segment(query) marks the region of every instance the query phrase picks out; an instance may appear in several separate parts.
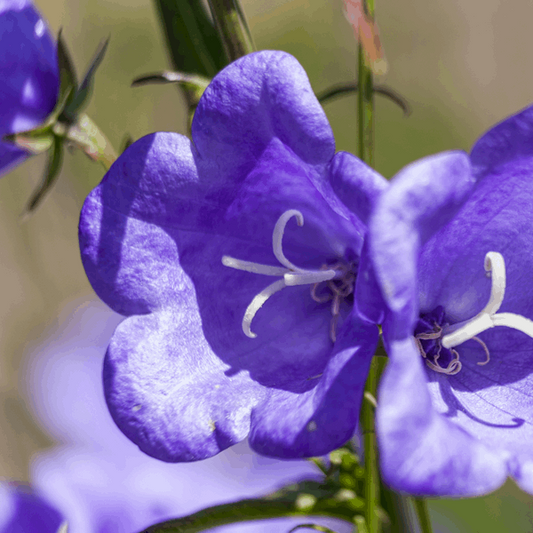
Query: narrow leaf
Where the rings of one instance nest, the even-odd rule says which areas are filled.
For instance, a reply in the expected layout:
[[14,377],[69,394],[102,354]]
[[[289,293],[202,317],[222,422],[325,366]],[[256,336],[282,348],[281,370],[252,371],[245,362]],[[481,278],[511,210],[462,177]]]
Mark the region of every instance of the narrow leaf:
[[43,178],[39,186],[35,190],[26,207],[23,217],[25,218],[31,214],[40,204],[55,182],[59,174],[61,167],[63,148],[61,139],[54,137],[54,141],[48,157],[48,161]]
[[84,77],[72,100],[64,110],[65,115],[74,119],[75,115],[86,105],[90,96],[93,86],[94,76],[105,55],[109,42],[109,38],[108,38],[100,42],[89,64],[88,68]]
[[135,79],[132,83],[132,87],[135,87],[148,84],[159,84],[176,83],[182,87],[185,91],[189,107],[193,107],[197,105],[203,93],[209,84],[211,79],[198,75],[189,74],[178,72],[164,71],[160,73],[148,74]]
[[77,82],[76,73],[68,50],[62,36],[62,31],[60,30],[58,34],[57,45],[57,55],[60,78],[60,86],[59,90],[58,101],[61,101],[65,99],[65,104],[67,107],[74,97],[77,86]]
[[[322,105],[343,96],[356,93],[358,90],[358,86],[357,82],[349,82],[335,85],[318,94],[317,98]],[[385,85],[377,85],[373,87],[373,92],[381,95],[387,98],[400,107],[407,118],[412,112],[411,107],[406,99],[397,92]]]

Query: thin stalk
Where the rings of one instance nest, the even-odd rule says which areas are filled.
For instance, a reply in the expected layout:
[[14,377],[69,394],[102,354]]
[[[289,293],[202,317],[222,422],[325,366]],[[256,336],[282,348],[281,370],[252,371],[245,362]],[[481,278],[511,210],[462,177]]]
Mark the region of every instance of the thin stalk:
[[[363,436],[365,464],[364,493],[365,499],[365,516],[369,533],[379,533],[381,526],[378,511],[380,496],[380,483],[376,445],[374,408],[369,401],[363,400],[361,415],[361,424]],[[360,159],[370,166],[374,166],[374,142],[373,85],[372,72],[365,58],[365,51],[360,43],[358,53],[358,118],[359,142],[358,151]],[[377,357],[373,357],[364,391],[376,397],[381,365]],[[365,0],[364,7],[370,16],[374,16],[374,0]]]
[[[368,533],[377,533],[381,530],[380,517],[378,511],[380,504],[380,482],[375,431],[375,418],[374,407],[371,402],[364,398],[362,406],[360,423],[362,428],[364,452],[364,461],[365,471],[364,484],[365,516],[367,525]],[[365,394],[368,393],[375,398],[380,375],[383,367],[382,357],[374,357],[371,364],[365,388]]]
[[432,533],[433,531],[430,517],[426,499],[422,498],[412,498],[419,522],[420,529],[421,533]]
[[360,159],[371,166],[374,166],[374,102],[373,79],[372,72],[365,58],[365,53],[362,45],[360,43],[358,53],[358,125],[359,133],[358,140],[359,142],[358,151]]
[[233,61],[256,50],[245,18],[244,13],[237,0],[208,0],[210,9],[218,32],[224,46],[227,55],[230,61]]

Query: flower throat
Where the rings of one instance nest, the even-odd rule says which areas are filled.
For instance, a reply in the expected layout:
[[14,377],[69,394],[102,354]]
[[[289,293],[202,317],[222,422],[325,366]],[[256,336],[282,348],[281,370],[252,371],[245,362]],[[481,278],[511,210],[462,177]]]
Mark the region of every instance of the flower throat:
[[449,375],[456,375],[462,368],[459,352],[454,348],[469,340],[473,340],[482,346],[486,357],[484,361],[479,361],[477,365],[485,365],[490,362],[490,352],[487,346],[477,335],[488,329],[498,326],[503,326],[518,330],[533,338],[533,321],[515,313],[497,313],[505,297],[506,280],[505,263],[502,255],[496,252],[488,252],[485,257],[484,266],[486,274],[492,279],[491,293],[488,302],[481,312],[468,320],[451,325],[447,323],[444,308],[439,306],[429,313],[421,315],[414,333],[415,342],[428,367],[437,372]]
[[287,287],[302,285],[311,285],[311,298],[318,303],[332,302],[331,307],[332,318],[330,324],[330,339],[335,342],[337,325],[340,315],[340,306],[343,301],[352,296],[355,280],[354,264],[340,261],[330,265],[325,264],[318,270],[303,269],[293,264],[285,255],[283,251],[282,241],[286,226],[289,220],[294,216],[300,228],[304,223],[304,217],[300,211],[293,209],[283,212],[276,223],[273,231],[272,240],[273,253],[282,266],[273,266],[237,259],[226,255],[222,256],[222,264],[228,267],[252,273],[279,277],[282,278],[272,283],[256,295],[246,309],[242,322],[242,328],[245,335],[251,338],[258,337],[251,329],[251,323],[257,312],[272,295]]

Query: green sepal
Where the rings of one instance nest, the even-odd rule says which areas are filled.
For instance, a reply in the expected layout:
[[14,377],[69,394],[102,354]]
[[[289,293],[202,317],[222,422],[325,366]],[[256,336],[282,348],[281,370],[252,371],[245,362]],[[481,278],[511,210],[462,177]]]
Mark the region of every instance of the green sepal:
[[48,155],[48,159],[43,178],[40,184],[34,191],[25,209],[23,216],[28,216],[39,206],[47,192],[50,190],[59,175],[61,167],[63,152],[63,143],[61,139],[57,137],[53,137],[53,142]]
[[162,84],[175,83],[184,89],[188,100],[189,107],[197,105],[203,93],[211,81],[209,78],[199,75],[180,72],[167,71],[163,71],[159,73],[148,74],[135,79],[132,83],[132,87],[135,87],[148,84]]
[[3,138],[3,140],[17,145],[17,146],[26,150],[32,154],[35,155],[48,151],[51,147],[54,141],[54,137],[50,130],[46,131],[36,135],[33,131],[16,134],[8,135]]
[[57,56],[60,79],[60,83],[58,97],[58,102],[64,102],[61,111],[67,107],[74,98],[78,86],[76,72],[72,60],[62,36],[62,30],[58,31],[57,46]]
[[201,0],[154,0],[165,34],[167,46],[175,70],[195,73],[210,77],[214,76],[228,64],[223,44],[209,17]]
[[105,55],[109,41],[109,37],[100,42],[90,62],[86,72],[80,85],[73,93],[73,97],[69,99],[63,111],[63,114],[68,121],[75,121],[76,116],[87,104],[92,91],[93,86],[94,76]]

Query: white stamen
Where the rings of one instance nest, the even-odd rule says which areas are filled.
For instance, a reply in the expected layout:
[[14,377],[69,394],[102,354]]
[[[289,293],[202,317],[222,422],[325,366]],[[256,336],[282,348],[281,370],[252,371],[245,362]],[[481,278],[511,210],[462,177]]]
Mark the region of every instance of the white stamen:
[[286,268],[264,265],[254,262],[236,259],[226,255],[222,256],[222,265],[239,270],[259,274],[274,276],[283,276],[290,271]]
[[520,315],[515,314],[511,313],[500,313],[492,317],[493,319],[494,326],[505,326],[510,328],[519,330],[533,338],[533,321],[530,320]]
[[296,266],[285,257],[282,248],[282,240],[285,228],[289,220],[294,216],[296,218],[298,226],[302,227],[305,221],[301,212],[293,209],[285,212],[280,216],[275,225],[273,233],[273,250],[274,254],[280,263],[289,269],[295,272],[303,272],[305,271]]
[[283,252],[282,243],[285,228],[290,218],[295,217],[299,226],[304,225],[304,217],[300,211],[293,209],[285,212],[278,219],[273,230],[272,243],[274,255],[284,267],[271,266],[238,259],[226,255],[222,256],[222,264],[230,268],[257,274],[282,277],[283,278],[269,285],[254,297],[245,312],[242,323],[242,328],[247,337],[254,338],[258,336],[251,331],[251,323],[256,314],[263,305],[272,295],[286,287],[310,284],[315,285],[324,281],[332,280],[344,274],[333,269],[313,271],[299,268],[287,259]]
[[267,300],[274,294],[285,288],[285,281],[282,279],[271,284],[256,295],[246,309],[242,323],[242,328],[245,334],[250,338],[255,338],[258,336],[251,331],[251,323],[255,315]]
[[506,284],[505,262],[502,255],[496,252],[490,252],[486,254],[484,265],[486,271],[491,274],[492,283],[489,301],[483,310],[471,319],[446,328],[442,340],[442,347],[451,348],[459,345],[475,337],[480,333],[495,326],[504,326],[518,330],[533,338],[533,321],[519,315],[511,313],[497,313],[504,299]]
[[284,273],[284,279],[287,286],[291,286],[311,284],[319,283],[324,281],[328,281],[335,278],[337,274],[334,270],[327,270],[323,271],[310,272],[288,273]]
[[486,345],[482,340],[477,337],[472,337],[472,339],[480,344],[484,350],[486,355],[486,360],[481,362],[477,362],[477,365],[482,366],[483,366],[490,362],[490,353],[487,346]]

